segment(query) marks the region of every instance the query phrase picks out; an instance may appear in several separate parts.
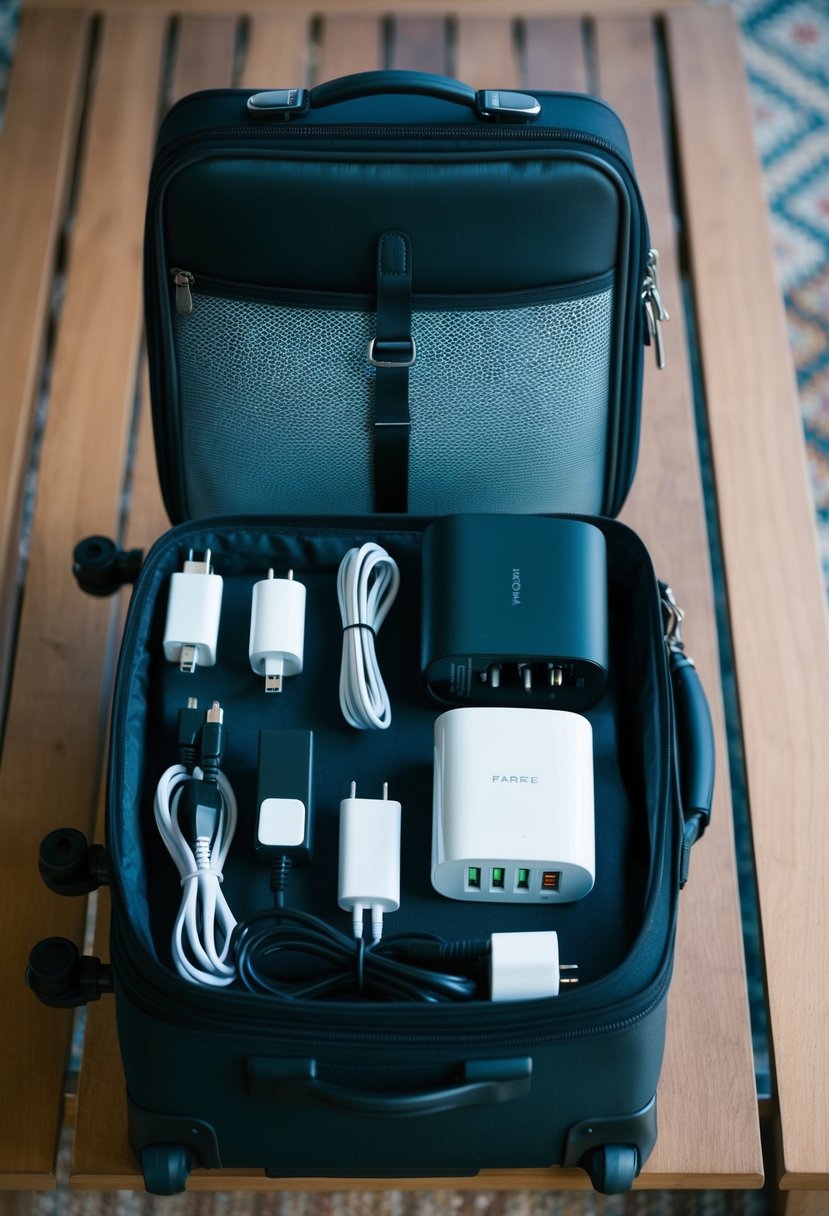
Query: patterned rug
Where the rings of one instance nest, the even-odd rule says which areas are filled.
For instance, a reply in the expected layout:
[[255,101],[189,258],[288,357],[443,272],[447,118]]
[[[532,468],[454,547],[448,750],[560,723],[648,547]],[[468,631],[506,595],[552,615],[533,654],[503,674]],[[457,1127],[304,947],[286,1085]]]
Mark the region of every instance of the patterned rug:
[[[758,148],[764,170],[777,264],[799,385],[804,431],[824,572],[829,590],[829,0],[730,0],[740,24]],[[159,1201],[140,1194],[72,1195],[66,1187],[69,1141],[62,1152],[61,1183],[56,1191],[37,1195],[0,1195],[0,1216],[201,1216],[434,1216],[445,1212],[461,1216],[672,1216],[761,1216],[771,1210],[769,1197],[757,1192],[644,1192],[621,1198],[606,1199],[589,1194],[463,1192],[404,1192],[189,1196]],[[0,0],[0,113],[15,42],[20,0]],[[762,990],[756,996],[758,1085],[763,1089],[768,1068],[762,1026]],[[751,967],[757,917],[747,907],[747,950]],[[744,854],[746,882],[750,887],[750,847],[747,838],[740,851]]]
[[785,301],[790,338],[796,367],[825,578],[829,588],[829,4],[824,0],[733,0],[740,23],[758,147],[765,176],[779,278]]

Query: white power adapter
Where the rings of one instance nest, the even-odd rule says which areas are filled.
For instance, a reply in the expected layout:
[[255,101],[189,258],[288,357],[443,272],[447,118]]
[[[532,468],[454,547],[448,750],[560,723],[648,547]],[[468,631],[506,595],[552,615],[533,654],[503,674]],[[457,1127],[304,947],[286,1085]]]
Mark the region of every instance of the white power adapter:
[[371,909],[372,941],[379,941],[382,935],[384,913],[395,911],[400,907],[400,872],[401,802],[388,798],[388,787],[384,783],[382,799],[356,797],[356,783],[352,782],[349,797],[342,800],[340,807],[338,901],[340,907],[351,911],[354,938],[362,938],[364,911]]
[[595,873],[595,843],[592,728],[587,718],[572,712],[541,709],[466,707],[449,710],[436,720],[432,853],[432,884],[439,893],[454,899],[517,903],[569,902],[582,898],[592,889]]
[[269,569],[267,578],[259,581],[253,587],[249,642],[249,659],[254,673],[265,676],[265,691],[269,693],[281,693],[283,678],[301,673],[303,667],[306,593],[304,585],[294,579],[292,569],[284,580],[275,578],[273,569]]
[[198,666],[215,666],[224,580],[212,570],[211,552],[208,548],[202,560],[194,560],[194,553],[190,551],[181,571],[171,575],[163,644],[164,657],[171,662],[177,662],[182,671],[192,673]]

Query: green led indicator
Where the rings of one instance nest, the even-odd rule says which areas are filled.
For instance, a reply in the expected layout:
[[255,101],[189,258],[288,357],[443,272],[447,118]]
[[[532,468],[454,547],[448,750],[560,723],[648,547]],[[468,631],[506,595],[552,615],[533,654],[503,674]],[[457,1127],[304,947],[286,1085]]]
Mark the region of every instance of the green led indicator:
[[480,888],[480,869],[477,867],[469,867],[467,874],[467,884],[469,888]]
[[517,872],[517,877],[516,886],[518,890],[529,890],[529,869],[523,868],[519,868]]
[[492,887],[502,889],[504,886],[504,880],[505,872],[503,867],[493,867],[492,872]]

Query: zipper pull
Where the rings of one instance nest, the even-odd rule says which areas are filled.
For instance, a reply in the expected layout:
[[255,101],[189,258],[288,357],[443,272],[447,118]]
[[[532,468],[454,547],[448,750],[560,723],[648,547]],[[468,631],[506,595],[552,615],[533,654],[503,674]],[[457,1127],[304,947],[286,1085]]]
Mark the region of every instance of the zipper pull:
[[643,281],[642,298],[647,328],[648,342],[654,346],[657,366],[660,370],[664,369],[666,363],[661,324],[670,318],[662,299],[659,285],[658,264],[658,251],[653,247],[647,254],[647,271]]
[[664,632],[664,639],[669,653],[684,653],[684,643],[681,633],[681,626],[685,616],[684,612],[679,606],[671,587],[665,583],[660,582],[659,586]]
[[177,268],[171,268],[170,272],[175,288],[175,301],[176,311],[181,315],[188,315],[192,313],[193,304],[191,288],[195,281],[194,275],[190,272]]

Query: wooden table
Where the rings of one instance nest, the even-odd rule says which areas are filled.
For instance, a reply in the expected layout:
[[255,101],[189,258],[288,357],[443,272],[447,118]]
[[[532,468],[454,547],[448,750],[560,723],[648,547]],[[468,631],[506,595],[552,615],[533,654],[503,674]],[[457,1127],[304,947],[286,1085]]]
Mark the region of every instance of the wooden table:
[[[727,10],[606,0],[586,17],[556,1],[456,0],[449,17],[433,0],[402,0],[390,17],[385,2],[244,8],[229,0],[200,0],[196,15],[154,0],[139,6],[105,0],[88,12],[57,1],[31,0],[25,8],[0,151],[0,368],[0,688],[9,689],[0,785],[0,880],[6,914],[0,957],[5,1032],[0,1041],[0,1084],[5,1112],[0,1144],[0,1186],[13,1190],[54,1186],[57,1134],[63,1120],[75,1122],[71,1182],[77,1188],[136,1188],[143,1185],[126,1138],[124,1094],[110,1001],[90,1006],[76,1100],[63,1097],[71,1015],[42,1008],[21,983],[29,948],[50,933],[82,939],[84,906],[49,894],[36,875],[37,842],[52,827],[71,823],[94,834],[100,818],[108,700],[124,604],[81,596],[69,571],[75,540],[98,531],[142,547],[167,526],[156,485],[141,342],[141,241],[146,184],[158,116],[173,98],[194,89],[235,83],[257,87],[302,83],[381,65],[450,72],[474,84],[592,90],[616,105],[629,129],[672,319],[666,329],[667,371],[647,367],[642,451],[637,480],[623,515],[640,533],[687,611],[686,639],[711,697],[720,758],[714,824],[693,855],[691,881],[683,894],[665,1064],[659,1090],[660,1137],[638,1187],[757,1187],[763,1178],[738,900],[711,574],[697,451],[692,366],[710,437],[758,876],[782,1149],[779,1182],[793,1192],[792,1213],[817,1212],[829,1177],[829,1036],[825,1034],[827,898],[829,751],[820,733],[829,719],[829,642],[795,391],[734,27]],[[44,366],[49,366],[48,407],[22,602],[15,587],[20,513],[36,404]],[[194,1173],[193,1190],[434,1187],[431,1181],[267,1180],[260,1172]],[[557,1189],[586,1187],[581,1171],[552,1169],[485,1173],[440,1187]],[[106,955],[106,894],[100,895],[96,951]],[[66,279],[61,308],[49,322],[56,267]]]

